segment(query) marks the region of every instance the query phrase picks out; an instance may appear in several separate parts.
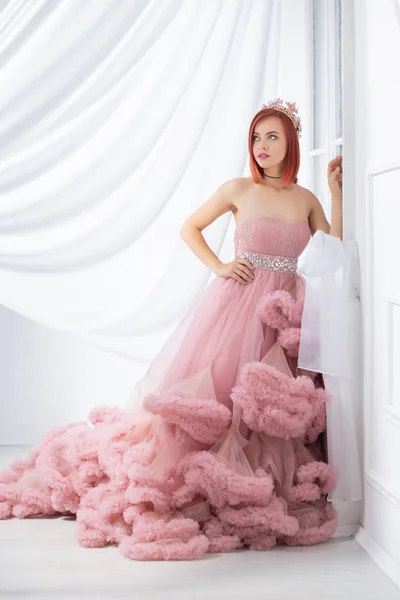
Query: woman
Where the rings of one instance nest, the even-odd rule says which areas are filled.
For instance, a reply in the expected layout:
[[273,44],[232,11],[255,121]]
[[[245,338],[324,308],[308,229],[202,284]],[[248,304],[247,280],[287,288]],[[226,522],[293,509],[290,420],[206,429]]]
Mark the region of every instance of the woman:
[[[336,474],[327,462],[325,443],[327,394],[321,374],[297,368],[304,289],[303,279],[296,273],[297,259],[317,229],[342,239],[341,179],[341,156],[329,163],[328,176],[332,197],[332,224],[328,223],[316,196],[297,184],[301,125],[294,103],[284,105],[279,98],[263,108],[253,117],[249,133],[251,177],[228,180],[184,224],[180,234],[196,255],[217,275],[186,315],[153,362],[144,378],[136,384],[126,411],[113,407],[94,407],[89,416],[90,423],[75,423],[54,428],[40,441],[27,460],[16,461],[0,477],[0,518],[23,517],[34,514],[76,514],[78,539],[86,548],[116,543],[126,557],[139,560],[199,558],[207,552],[224,552],[244,547],[265,550],[278,544],[295,545],[315,544],[331,536],[337,526],[337,515],[326,497],[336,486]],[[207,245],[200,231],[221,215],[231,210],[236,221],[234,260],[223,264]]]

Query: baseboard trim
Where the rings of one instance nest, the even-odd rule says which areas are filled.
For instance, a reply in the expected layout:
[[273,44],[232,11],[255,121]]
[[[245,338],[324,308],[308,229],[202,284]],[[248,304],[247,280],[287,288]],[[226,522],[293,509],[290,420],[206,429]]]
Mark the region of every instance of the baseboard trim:
[[381,569],[393,582],[400,589],[400,567],[366,531],[363,527],[359,526],[355,539],[358,543],[367,553]]

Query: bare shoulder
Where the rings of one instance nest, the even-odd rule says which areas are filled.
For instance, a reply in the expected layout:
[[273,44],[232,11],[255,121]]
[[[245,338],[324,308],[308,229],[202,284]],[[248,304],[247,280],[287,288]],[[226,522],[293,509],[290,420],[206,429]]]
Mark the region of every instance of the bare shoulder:
[[224,195],[229,198],[230,210],[233,214],[238,210],[238,206],[241,200],[245,195],[250,188],[254,183],[251,177],[236,177],[228,181],[223,184],[220,189],[224,191]]
[[236,178],[241,180],[241,183],[242,187],[247,187],[245,188],[251,187],[255,185],[255,183],[251,175],[246,177],[244,177]]
[[182,226],[183,229],[188,225],[196,228],[201,231],[208,226],[219,217],[228,212],[235,212],[237,199],[241,194],[244,187],[243,177],[236,177],[221,184],[212,194],[207,201],[203,204],[193,213],[186,219]]
[[304,202],[308,211],[309,216],[313,210],[321,205],[317,197],[308,189],[300,185],[296,184],[296,187]]
[[238,177],[232,180],[232,212],[236,212],[242,199],[246,197],[246,195],[255,185],[253,178],[251,176],[247,177],[243,176],[244,177]]
[[227,193],[231,194],[239,193],[248,188],[251,178],[247,177],[236,177],[227,181],[221,186]]

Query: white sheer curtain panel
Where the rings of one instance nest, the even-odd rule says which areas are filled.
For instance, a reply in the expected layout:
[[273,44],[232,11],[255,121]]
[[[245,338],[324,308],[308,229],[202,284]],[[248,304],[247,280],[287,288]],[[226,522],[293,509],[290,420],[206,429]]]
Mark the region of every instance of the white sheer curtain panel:
[[[276,96],[276,79],[266,77],[267,64],[277,60],[279,0],[130,0],[86,2],[79,0],[3,0],[0,5],[0,303],[43,325],[81,337],[95,345],[138,362],[149,363],[205,285],[210,274],[179,237],[181,223],[226,180],[243,174],[247,161],[247,134],[250,120],[265,99]],[[205,233],[208,242],[217,254],[221,249],[230,224],[228,216],[217,220]]]
[[354,501],[363,499],[362,466],[361,462],[362,452],[362,370],[360,361],[362,330],[361,326],[360,281],[360,271],[357,241],[342,241],[336,237],[317,231],[312,238],[303,255],[298,271],[305,281],[306,288],[298,363],[299,367],[323,373],[325,387],[331,396],[327,406],[327,435],[329,462],[340,475],[337,486],[327,499]]

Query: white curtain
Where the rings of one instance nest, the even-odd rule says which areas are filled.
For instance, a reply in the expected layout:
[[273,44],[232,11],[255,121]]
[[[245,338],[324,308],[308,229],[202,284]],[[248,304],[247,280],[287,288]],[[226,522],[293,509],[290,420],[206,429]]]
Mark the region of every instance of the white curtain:
[[299,367],[323,373],[325,387],[331,396],[327,404],[327,435],[329,463],[336,469],[339,476],[338,484],[328,498],[337,500],[354,501],[363,499],[361,455],[363,426],[362,415],[362,372],[360,360],[361,356],[361,310],[360,269],[357,242],[342,240],[317,230],[302,256],[298,272],[304,279],[306,287],[298,362]]
[[[150,363],[205,286],[211,274],[179,237],[180,224],[225,181],[248,172],[247,135],[251,118],[264,101],[276,97],[280,8],[280,0],[96,0],[0,0],[0,303],[40,324],[83,338],[91,344],[144,365]],[[316,348],[307,336],[307,323],[327,325],[327,310],[337,307],[336,315],[351,324],[357,321],[350,316],[348,264],[351,248],[319,232],[314,237],[302,272],[308,285],[299,365],[324,372],[326,385],[337,400],[328,407],[329,459],[342,475],[335,498],[356,499],[361,494],[355,426],[354,381],[358,381],[352,362],[358,351],[343,362],[348,336],[339,336],[344,327],[319,332],[322,345]],[[233,251],[228,234],[233,223],[227,214],[204,231],[207,242],[221,258],[229,258]],[[345,286],[338,284],[337,273],[345,274]]]
[[[148,364],[205,285],[211,273],[190,251],[178,235],[181,223],[225,181],[243,174],[247,168],[247,134],[250,120],[263,101],[276,96],[276,71],[279,36],[280,0],[118,0],[83,1],[79,0],[4,0],[0,4],[0,304],[43,325],[81,337],[102,349]],[[231,222],[228,215],[216,221],[203,233],[213,250],[221,255]]]

